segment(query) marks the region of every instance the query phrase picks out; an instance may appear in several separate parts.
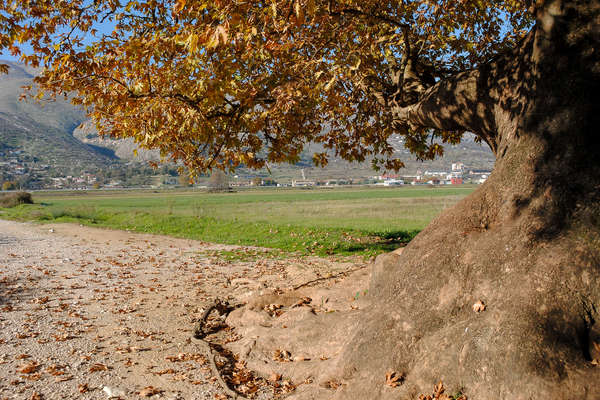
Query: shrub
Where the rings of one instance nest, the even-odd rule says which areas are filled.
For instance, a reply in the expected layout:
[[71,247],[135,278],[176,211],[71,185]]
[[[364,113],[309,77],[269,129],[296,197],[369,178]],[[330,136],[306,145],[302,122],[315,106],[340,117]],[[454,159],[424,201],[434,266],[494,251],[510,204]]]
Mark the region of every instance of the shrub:
[[22,204],[33,204],[31,193],[25,192],[15,192],[11,193],[8,193],[0,196],[0,207],[8,208],[16,206]]

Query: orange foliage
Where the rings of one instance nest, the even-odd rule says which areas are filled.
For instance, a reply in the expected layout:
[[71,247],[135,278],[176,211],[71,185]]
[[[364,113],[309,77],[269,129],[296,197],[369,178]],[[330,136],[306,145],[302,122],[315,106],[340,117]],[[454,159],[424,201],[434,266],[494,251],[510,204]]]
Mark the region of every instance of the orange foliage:
[[[433,142],[432,134],[445,142],[460,142],[461,132],[408,131],[397,127],[390,107],[375,100],[374,92],[396,90],[391,81],[408,59],[418,60],[435,81],[488,60],[500,51],[514,44],[532,24],[525,0],[415,0],[411,1],[339,0],[271,0],[265,1],[203,0],[0,0],[0,48],[20,55],[20,43],[29,43],[35,52],[21,55],[22,62],[45,67],[35,83],[52,95],[70,95],[74,103],[85,107],[101,133],[115,137],[133,137],[142,147],[160,149],[164,157],[183,162],[194,172],[215,168],[232,169],[242,164],[257,169],[269,162],[296,162],[306,143],[316,142],[347,160],[363,161],[371,156],[374,164],[392,170],[402,166],[388,141],[393,134],[404,134],[407,146],[420,158],[432,158],[442,153],[442,147]],[[327,164],[327,153],[317,153],[313,160],[319,165]]]

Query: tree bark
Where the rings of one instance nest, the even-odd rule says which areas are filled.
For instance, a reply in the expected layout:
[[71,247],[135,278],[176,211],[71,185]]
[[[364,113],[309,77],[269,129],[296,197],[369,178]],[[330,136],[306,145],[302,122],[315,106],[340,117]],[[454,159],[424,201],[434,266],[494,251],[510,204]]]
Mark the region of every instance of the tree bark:
[[[419,127],[471,130],[482,137],[496,153],[496,167],[488,181],[456,207],[444,213],[414,239],[400,256],[393,254],[382,256],[376,261],[369,292],[373,302],[343,355],[339,372],[347,384],[336,398],[407,399],[428,391],[440,379],[454,392],[461,388],[471,399],[599,399],[600,369],[591,362],[596,358],[600,361],[600,139],[600,1],[546,1],[538,11],[537,23],[530,36],[513,52],[475,70],[441,81],[426,91],[418,103],[396,109],[398,118]],[[381,382],[389,370],[406,373],[406,383],[393,391]],[[486,312],[474,312],[471,306],[481,299],[487,306]]]

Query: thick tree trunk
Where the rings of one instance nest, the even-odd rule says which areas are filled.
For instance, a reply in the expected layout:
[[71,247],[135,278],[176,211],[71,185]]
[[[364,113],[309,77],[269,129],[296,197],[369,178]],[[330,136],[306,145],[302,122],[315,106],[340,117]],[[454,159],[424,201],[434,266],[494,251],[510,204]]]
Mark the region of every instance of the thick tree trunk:
[[[598,1],[548,1],[539,14],[536,29],[511,60],[506,58],[431,88],[420,104],[401,110],[411,123],[425,126],[465,128],[478,131],[490,143],[497,156],[496,167],[488,182],[456,207],[443,214],[411,242],[402,255],[388,254],[377,259],[369,292],[373,302],[339,363],[342,377],[348,384],[335,398],[386,399],[410,398],[427,391],[441,379],[452,392],[461,389],[472,399],[600,399],[600,369],[592,361],[600,358],[600,100],[600,5]],[[406,373],[406,382],[394,390],[383,384],[386,371]],[[436,114],[433,106],[442,104],[440,92],[451,98],[449,111]],[[488,307],[484,312],[473,312],[472,305],[481,299]]]
[[[461,390],[471,399],[600,399],[600,367],[593,362],[600,359],[600,59],[600,1],[547,1],[540,10],[536,27],[515,51],[477,69],[437,83],[419,96],[419,103],[396,109],[399,122],[427,128],[471,130],[488,142],[497,156],[495,169],[488,181],[454,208],[437,218],[406,247],[401,255],[394,253],[379,257],[374,265],[369,290],[370,307],[349,314],[337,313],[320,317],[307,314],[298,327],[286,327],[279,338],[250,336],[249,365],[259,371],[268,363],[265,358],[276,342],[285,347],[287,335],[294,335],[294,341],[310,346],[318,339],[322,346],[343,346],[342,353],[324,364],[315,363],[311,372],[316,383],[341,382],[335,393],[301,390],[292,398],[381,399],[414,399],[442,380],[451,395]],[[243,325],[257,316],[247,307],[229,321],[246,332],[258,332]],[[406,375],[403,384],[397,387],[386,386],[386,372]],[[482,300],[487,310],[476,313],[472,306]]]

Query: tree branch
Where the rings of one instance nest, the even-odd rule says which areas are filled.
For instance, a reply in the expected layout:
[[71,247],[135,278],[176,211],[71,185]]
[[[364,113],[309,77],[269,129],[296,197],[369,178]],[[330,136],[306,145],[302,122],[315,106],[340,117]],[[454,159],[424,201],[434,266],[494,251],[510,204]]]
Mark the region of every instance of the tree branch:
[[[391,111],[394,116],[394,124],[402,130],[411,129],[435,129],[445,131],[470,131],[478,136],[489,145],[493,152],[497,152],[502,135],[513,129],[514,113],[521,113],[528,94],[523,85],[533,76],[531,60],[536,28],[515,48],[499,56],[495,59],[473,70],[461,72],[438,81],[423,90],[418,83],[411,85],[404,80],[400,89],[401,95],[396,99]],[[407,84],[417,88],[406,96]],[[419,80],[420,76],[417,72],[415,79]]]
[[459,74],[438,82],[423,93],[418,102],[404,106],[400,105],[393,107],[392,112],[397,123],[403,123],[412,128],[429,128],[447,131],[470,131],[482,137],[495,152],[495,147],[493,139],[496,134],[497,129],[491,107],[494,105],[490,92],[491,88],[483,83],[489,81],[482,79],[482,73],[479,69]]
[[395,26],[399,28],[405,29],[410,27],[409,25],[398,21],[391,17],[387,15],[377,14],[369,12],[354,8],[344,8],[338,11],[329,11],[329,16],[339,17],[345,14],[371,19],[391,25]]

